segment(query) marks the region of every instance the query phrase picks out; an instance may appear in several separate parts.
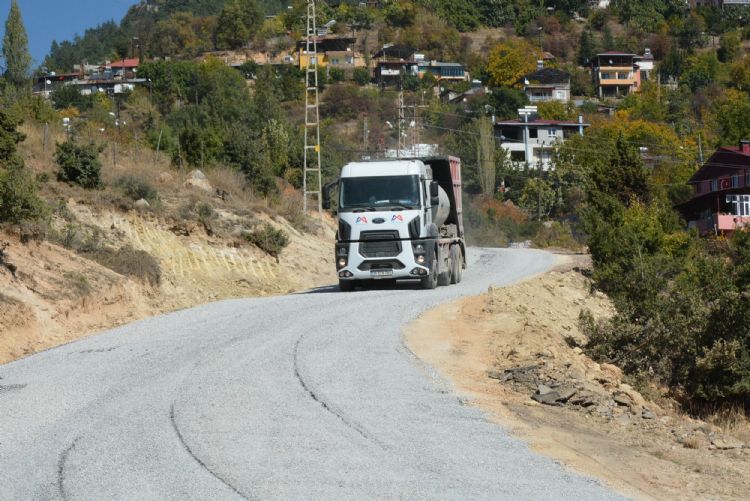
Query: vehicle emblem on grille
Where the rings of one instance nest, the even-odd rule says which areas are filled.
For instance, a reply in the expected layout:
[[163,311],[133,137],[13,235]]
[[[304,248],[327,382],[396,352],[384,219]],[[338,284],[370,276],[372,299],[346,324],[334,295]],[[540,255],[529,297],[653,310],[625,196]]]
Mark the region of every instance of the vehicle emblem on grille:
[[381,218],[376,218],[371,221],[375,224],[383,224],[385,221],[385,219]]

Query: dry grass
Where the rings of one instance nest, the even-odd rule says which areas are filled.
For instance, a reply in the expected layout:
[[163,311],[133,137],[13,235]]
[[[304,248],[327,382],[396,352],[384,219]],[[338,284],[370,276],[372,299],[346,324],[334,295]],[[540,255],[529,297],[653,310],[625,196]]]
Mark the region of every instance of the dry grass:
[[160,265],[158,260],[148,253],[141,250],[136,250],[130,247],[125,247],[116,251],[105,249],[100,249],[85,255],[102,265],[122,275],[132,277],[140,280],[144,283],[156,288],[160,283],[162,274]]
[[718,410],[713,413],[707,418],[707,422],[720,428],[725,433],[738,439],[746,444],[750,444],[750,420],[745,410],[739,407],[730,407]]

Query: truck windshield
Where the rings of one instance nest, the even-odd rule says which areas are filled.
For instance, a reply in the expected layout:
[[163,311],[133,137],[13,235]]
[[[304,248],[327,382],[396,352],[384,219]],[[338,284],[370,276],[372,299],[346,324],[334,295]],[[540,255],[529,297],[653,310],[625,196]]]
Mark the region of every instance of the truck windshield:
[[359,208],[366,208],[379,209],[395,207],[410,209],[418,207],[420,203],[420,186],[418,176],[378,176],[376,177],[364,177],[342,178],[340,188],[340,210],[351,210]]

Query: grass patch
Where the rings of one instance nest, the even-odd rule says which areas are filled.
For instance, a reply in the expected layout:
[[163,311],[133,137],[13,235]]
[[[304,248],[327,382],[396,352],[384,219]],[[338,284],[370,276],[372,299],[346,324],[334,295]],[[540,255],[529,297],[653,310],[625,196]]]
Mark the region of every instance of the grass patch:
[[63,273],[63,277],[66,281],[66,285],[72,290],[75,296],[82,297],[88,296],[92,291],[93,289],[86,276],[78,272],[69,271]]
[[136,250],[131,247],[124,247],[119,250],[101,249],[87,253],[87,257],[108,268],[122,275],[135,278],[154,287],[160,284],[162,274],[160,265],[157,259],[145,251],[140,250]]
[[134,174],[124,174],[115,180],[114,185],[122,191],[125,196],[135,201],[142,199],[152,202],[158,200],[158,192],[155,187],[142,177]]

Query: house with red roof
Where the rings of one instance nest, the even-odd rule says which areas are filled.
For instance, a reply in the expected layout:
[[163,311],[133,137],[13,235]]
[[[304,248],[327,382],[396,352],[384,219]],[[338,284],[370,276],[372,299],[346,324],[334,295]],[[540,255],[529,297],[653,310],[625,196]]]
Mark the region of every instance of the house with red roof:
[[105,71],[110,71],[113,78],[133,78],[136,76],[137,70],[140,64],[140,58],[129,58],[121,60],[105,63],[102,69]]
[[501,146],[508,152],[511,162],[519,168],[539,168],[543,170],[549,170],[554,167],[552,161],[554,149],[557,143],[563,142],[572,135],[577,134],[583,135],[584,129],[590,125],[583,122],[583,117],[579,116],[577,121],[555,120],[545,120],[539,118],[537,106],[528,106],[518,110],[518,119],[495,121],[495,135],[501,138]]
[[688,182],[693,188],[692,198],[676,207],[688,223],[689,228],[696,228],[701,235],[716,234],[729,234],[738,229],[750,225],[750,141],[744,140],[736,147],[720,147],[692,177]]

